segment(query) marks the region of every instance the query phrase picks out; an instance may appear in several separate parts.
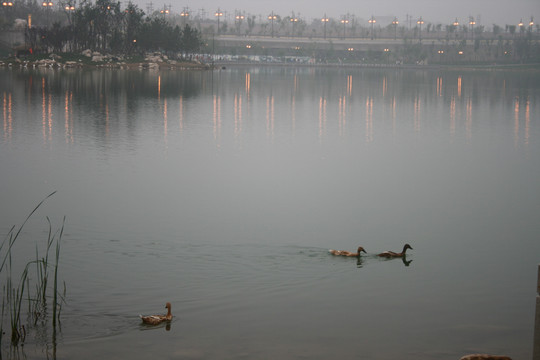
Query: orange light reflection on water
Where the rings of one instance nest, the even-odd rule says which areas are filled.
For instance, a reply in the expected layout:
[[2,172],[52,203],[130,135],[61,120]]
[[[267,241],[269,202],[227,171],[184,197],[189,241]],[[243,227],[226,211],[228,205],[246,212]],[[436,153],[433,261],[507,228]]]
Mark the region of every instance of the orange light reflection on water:
[[436,82],[437,80],[437,94],[438,96],[442,96],[442,87],[443,81],[442,77],[437,77]]
[[164,138],[165,146],[167,146],[168,142],[168,107],[167,100],[165,97],[163,105],[163,109],[164,129]]
[[519,98],[516,97],[514,100],[514,138],[515,146],[517,146],[519,142],[519,128],[520,126],[519,121],[520,103]]
[[234,131],[235,137],[239,136],[242,130],[242,95],[237,93],[236,92],[234,99]]
[[466,107],[466,125],[465,123],[466,129],[466,136],[467,140],[471,140],[472,138],[472,120],[473,116],[472,112],[473,112],[472,98],[470,96],[467,100]]
[[373,141],[373,97],[369,96],[366,99],[366,141],[369,142]]
[[319,100],[319,140],[322,140],[325,131],[326,125],[326,121],[327,117],[326,112],[327,101],[325,98],[321,96]]
[[65,94],[64,104],[65,122],[65,137],[66,143],[72,143],[74,142],[73,135],[73,127],[72,108],[71,103],[72,105],[72,100],[73,92],[70,92],[66,91]]
[[346,108],[347,100],[346,96],[340,96],[338,102],[339,100],[338,105],[339,106],[338,111],[338,118],[339,134],[343,136],[343,128],[345,127],[346,123]]
[[450,106],[450,133],[451,137],[454,137],[456,129],[456,101],[455,96],[453,96],[451,97]]
[[525,105],[525,127],[524,144],[527,145],[529,144],[529,140],[530,118],[530,102],[528,98],[527,99]]
[[12,94],[10,93],[5,93],[4,91],[3,98],[3,116],[4,134],[4,138],[6,139],[10,139],[12,134]]
[[250,73],[246,73],[245,78],[245,89],[246,95],[249,99],[250,92],[251,82],[250,76]]
[[271,95],[267,97],[266,106],[266,125],[267,137],[273,137],[274,133],[274,97],[275,96]]
[[213,100],[213,128],[214,140],[218,140],[220,136],[221,130],[221,99],[218,95],[214,95]]
[[183,122],[184,118],[183,109],[183,98],[184,97],[180,96],[179,101],[179,128],[181,133],[183,130]]
[[414,128],[415,132],[420,132],[421,128],[421,123],[420,119],[421,115],[421,100],[419,96],[416,96],[414,100]]

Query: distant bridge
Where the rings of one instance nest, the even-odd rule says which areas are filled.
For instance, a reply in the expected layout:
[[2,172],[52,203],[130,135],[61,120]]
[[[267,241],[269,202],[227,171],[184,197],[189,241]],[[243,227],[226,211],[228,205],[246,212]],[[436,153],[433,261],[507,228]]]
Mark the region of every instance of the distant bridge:
[[[369,54],[375,55],[380,58],[386,56],[390,59],[392,54],[396,54],[406,46],[404,40],[399,38],[395,39],[381,38],[372,40],[368,38],[360,38],[354,37],[346,38],[300,37],[241,36],[229,35],[215,35],[206,38],[207,53],[240,55],[247,56],[251,55],[272,56],[299,56],[322,57],[331,56],[355,58],[361,58]],[[436,38],[422,39],[407,39],[407,45],[421,44],[422,49],[431,57],[441,57],[445,55],[457,56],[457,46],[461,49],[462,60],[473,55],[474,41],[449,40]],[[496,42],[492,42],[491,46],[496,46]],[[481,46],[488,46],[486,43]]]

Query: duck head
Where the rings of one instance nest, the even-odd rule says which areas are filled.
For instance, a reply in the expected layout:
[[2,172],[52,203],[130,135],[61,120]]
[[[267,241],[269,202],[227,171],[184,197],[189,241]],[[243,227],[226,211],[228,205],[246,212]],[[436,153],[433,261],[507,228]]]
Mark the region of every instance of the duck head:
[[405,244],[403,249],[403,253],[404,252],[408,249],[414,250],[413,249],[409,244]]
[[361,252],[367,253],[364,248],[360,246],[359,248],[358,246],[357,253],[360,255]]

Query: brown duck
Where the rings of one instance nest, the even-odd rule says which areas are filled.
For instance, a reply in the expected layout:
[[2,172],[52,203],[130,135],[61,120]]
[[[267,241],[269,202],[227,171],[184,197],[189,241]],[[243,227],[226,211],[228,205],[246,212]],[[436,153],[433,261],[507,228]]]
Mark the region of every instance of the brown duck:
[[359,257],[361,252],[367,253],[366,252],[362,246],[358,247],[357,252],[355,253],[343,250],[334,250],[330,249],[329,252],[334,255],[339,256],[355,257]]
[[401,253],[397,253],[392,251],[386,251],[376,255],[380,257],[390,258],[405,257],[406,255],[406,250],[409,249],[413,249],[409,244],[405,244]]
[[148,316],[139,315],[142,320],[143,323],[151,325],[156,325],[166,321],[170,321],[172,320],[171,305],[168,301],[165,306],[168,310],[166,315],[146,315]]

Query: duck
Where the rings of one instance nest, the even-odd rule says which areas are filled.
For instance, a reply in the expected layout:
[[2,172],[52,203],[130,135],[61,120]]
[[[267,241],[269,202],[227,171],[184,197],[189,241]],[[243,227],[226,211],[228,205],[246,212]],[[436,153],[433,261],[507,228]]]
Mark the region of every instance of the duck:
[[376,255],[380,257],[390,258],[405,257],[406,255],[406,250],[409,249],[413,249],[409,244],[405,244],[401,253],[397,253],[392,251],[386,251]]
[[471,354],[464,356],[459,360],[512,360],[510,357],[506,356],[499,355],[479,354]]
[[172,320],[171,306],[170,302],[167,302],[165,308],[167,308],[167,315],[150,315],[142,316],[144,315],[139,315],[142,320],[143,323],[150,325],[157,325],[163,322]]
[[355,253],[343,250],[334,250],[330,249],[329,252],[333,255],[340,256],[355,257],[359,257],[361,252],[367,253],[366,252],[364,248],[360,246],[360,248],[359,246],[356,253]]

